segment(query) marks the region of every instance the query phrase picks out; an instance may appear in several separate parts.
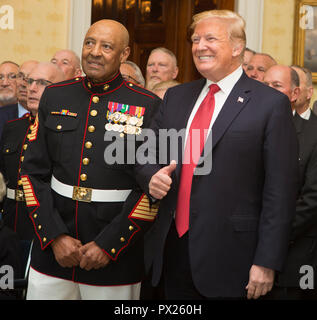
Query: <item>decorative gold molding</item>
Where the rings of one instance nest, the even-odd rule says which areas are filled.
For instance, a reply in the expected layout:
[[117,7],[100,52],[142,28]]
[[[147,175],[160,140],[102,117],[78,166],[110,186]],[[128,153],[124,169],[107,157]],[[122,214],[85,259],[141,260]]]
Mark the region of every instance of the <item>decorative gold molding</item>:
[[[313,8],[315,13],[317,10],[317,0],[295,0],[295,15],[294,34],[294,38],[293,63],[300,66],[307,67],[305,64],[305,61],[306,31],[312,26],[315,30],[317,26],[314,26],[314,15],[309,8],[305,8],[304,6],[308,6]],[[313,82],[317,82],[317,64],[315,72],[312,69]],[[317,39],[313,42],[317,43]],[[317,49],[316,51],[316,59],[317,57]]]

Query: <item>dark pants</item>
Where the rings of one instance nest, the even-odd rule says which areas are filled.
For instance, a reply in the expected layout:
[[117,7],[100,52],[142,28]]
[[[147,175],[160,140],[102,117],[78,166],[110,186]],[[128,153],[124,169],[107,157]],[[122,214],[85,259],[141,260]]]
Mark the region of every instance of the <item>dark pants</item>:
[[307,289],[305,290],[299,288],[291,287],[279,287],[275,286],[267,295],[265,298],[267,300],[317,300],[317,296],[316,289],[314,290]]
[[194,285],[190,266],[188,244],[188,232],[180,238],[178,236],[174,221],[173,222],[166,240],[164,259],[164,275],[165,295],[167,300],[243,300],[246,298],[224,298],[220,297],[214,298],[209,298],[201,295]]

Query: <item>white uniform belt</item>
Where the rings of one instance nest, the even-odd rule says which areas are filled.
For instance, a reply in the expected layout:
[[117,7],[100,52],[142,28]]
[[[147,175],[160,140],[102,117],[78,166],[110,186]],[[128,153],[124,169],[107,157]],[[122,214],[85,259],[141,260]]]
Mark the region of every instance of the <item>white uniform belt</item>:
[[65,184],[56,179],[53,175],[51,181],[51,188],[57,193],[65,197],[67,197],[77,201],[90,202],[124,202],[132,190],[107,190],[95,189],[83,187],[78,187]]
[[19,201],[25,201],[23,190],[13,189],[7,188],[7,192],[6,194],[7,198],[12,200]]

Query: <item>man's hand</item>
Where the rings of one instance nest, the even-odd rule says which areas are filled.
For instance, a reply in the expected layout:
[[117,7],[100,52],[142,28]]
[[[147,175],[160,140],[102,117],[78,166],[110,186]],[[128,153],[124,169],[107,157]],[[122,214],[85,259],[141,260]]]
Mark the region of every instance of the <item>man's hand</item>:
[[88,271],[92,269],[98,269],[106,266],[110,261],[110,259],[94,241],[93,241],[86,244],[80,248],[80,251],[82,255],[82,258],[80,262],[80,267]]
[[172,172],[176,169],[176,161],[172,160],[170,164],[171,165],[166,166],[161,169],[155,174],[152,177],[149,183],[149,191],[151,195],[152,196],[157,199],[160,200],[165,197],[170,189],[172,182],[171,176]]
[[248,290],[247,294],[247,298],[250,299],[257,299],[261,296],[263,296],[267,294],[272,289],[274,281],[275,271],[271,269],[263,267],[256,265],[252,265],[252,266],[249,273],[249,282],[246,288]]
[[60,266],[65,267],[71,267],[79,265],[81,258],[81,254],[79,250],[79,249],[82,245],[80,241],[67,235],[63,234],[56,238],[51,244],[52,249],[56,260],[59,264]]

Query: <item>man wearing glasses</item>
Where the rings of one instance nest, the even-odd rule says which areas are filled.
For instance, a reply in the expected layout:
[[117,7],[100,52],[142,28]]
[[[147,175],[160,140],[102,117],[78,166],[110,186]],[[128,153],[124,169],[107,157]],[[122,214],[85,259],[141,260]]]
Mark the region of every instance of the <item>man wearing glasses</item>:
[[[0,108],[0,138],[4,126],[7,121],[14,119],[20,118],[25,115],[28,111],[27,110],[27,84],[26,79],[32,70],[39,62],[33,60],[29,60],[24,62],[20,67],[17,74],[12,74],[11,72],[11,77],[15,77],[16,89],[17,103],[9,104],[4,106]],[[1,79],[0,82],[1,85]]]
[[0,64],[0,107],[2,107],[6,105],[16,103],[17,99],[16,93],[17,93],[16,77],[19,67],[16,63],[9,61],[5,61]]
[[34,122],[39,105],[39,101],[46,86],[50,84],[64,80],[64,74],[60,68],[51,63],[38,63],[33,69],[27,79],[24,79],[24,74],[21,70],[27,71],[21,68],[20,73],[20,79],[23,73],[23,80],[26,84],[27,92],[25,95],[25,104],[28,112],[24,116],[7,122],[4,126],[3,133],[0,142],[0,170],[4,177],[7,184],[7,192],[3,204],[3,218],[6,225],[15,232],[17,233],[20,239],[25,257],[21,257],[25,264],[30,244],[34,234],[30,219],[29,220],[25,200],[20,173],[20,169],[24,159],[24,153],[27,149],[33,128],[37,125]]

